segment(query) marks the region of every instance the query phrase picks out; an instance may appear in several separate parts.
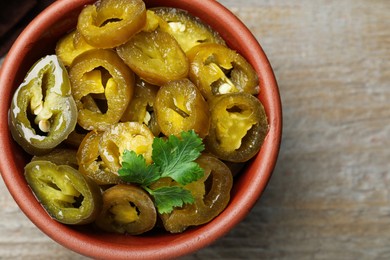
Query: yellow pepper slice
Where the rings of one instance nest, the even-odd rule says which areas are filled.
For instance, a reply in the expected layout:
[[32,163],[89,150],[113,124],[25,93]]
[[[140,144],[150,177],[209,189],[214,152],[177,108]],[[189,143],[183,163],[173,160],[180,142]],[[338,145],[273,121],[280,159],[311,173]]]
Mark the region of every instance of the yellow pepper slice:
[[101,0],[92,5],[88,5],[84,7],[79,16],[77,25],[77,29],[85,39],[88,44],[98,48],[112,48],[123,44],[144,27],[146,23],[146,8],[144,2],[141,0]]
[[72,85],[72,94],[76,102],[77,108],[79,112],[78,121],[79,125],[87,130],[94,130],[103,131],[119,121],[133,95],[135,80],[134,74],[123,62],[114,51],[110,50],[97,49],[93,49],[78,56],[73,62],[69,73]]

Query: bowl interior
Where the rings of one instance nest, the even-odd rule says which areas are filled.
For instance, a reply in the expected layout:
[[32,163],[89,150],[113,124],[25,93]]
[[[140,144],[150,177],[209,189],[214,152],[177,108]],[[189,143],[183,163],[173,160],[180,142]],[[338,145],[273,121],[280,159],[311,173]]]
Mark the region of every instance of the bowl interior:
[[241,21],[216,1],[170,0],[145,0],[147,7],[166,6],[182,8],[199,17],[213,28],[220,33],[230,47],[243,55],[252,65],[259,75],[261,92],[258,97],[265,107],[270,126],[269,132],[259,154],[250,163],[240,175],[236,177],[229,205],[220,215],[208,224],[188,230],[181,234],[151,233],[140,236],[129,236],[109,234],[96,231],[86,226],[82,227],[66,226],[51,219],[37,201],[27,185],[23,175],[23,167],[30,158],[23,151],[12,139],[8,127],[7,116],[13,92],[22,81],[25,75],[34,62],[44,55],[54,53],[54,47],[57,40],[63,35],[75,27],[78,14],[84,5],[95,1],[89,0],[65,0],[56,2],[33,20],[16,41],[6,57],[0,72],[0,93],[2,100],[0,107],[0,129],[1,133],[0,146],[4,154],[0,160],[0,169],[4,180],[11,194],[22,210],[36,226],[57,242],[81,254],[102,258],[151,257],[171,258],[190,253],[206,246],[225,234],[247,215],[266,186],[276,162],[279,149],[281,133],[281,106],[277,85],[270,65],[265,54],[254,37]]

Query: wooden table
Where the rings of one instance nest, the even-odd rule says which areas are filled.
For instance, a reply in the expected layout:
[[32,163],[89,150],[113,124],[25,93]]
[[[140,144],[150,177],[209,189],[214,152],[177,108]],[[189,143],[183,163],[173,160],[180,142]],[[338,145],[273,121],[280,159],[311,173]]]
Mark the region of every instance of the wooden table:
[[[262,45],[272,64],[279,84],[284,110],[284,128],[282,144],[278,163],[268,187],[248,217],[233,230],[214,244],[182,259],[377,259],[390,259],[390,4],[389,0],[299,0],[295,1],[279,0],[220,0],[229,8],[251,29]],[[14,202],[1,179],[0,184],[0,258],[41,259],[85,259],[53,242],[30,223]]]

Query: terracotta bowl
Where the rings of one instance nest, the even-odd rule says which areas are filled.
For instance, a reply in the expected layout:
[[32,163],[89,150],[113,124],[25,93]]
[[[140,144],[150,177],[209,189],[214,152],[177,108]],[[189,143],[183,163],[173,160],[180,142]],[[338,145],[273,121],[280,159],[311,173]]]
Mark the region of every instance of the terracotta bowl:
[[22,33],[13,45],[2,65],[0,73],[0,149],[2,153],[0,160],[0,170],[5,183],[19,207],[36,226],[58,243],[80,254],[95,258],[121,259],[126,258],[172,258],[192,253],[210,244],[227,233],[247,215],[265,189],[274,168],[277,158],[281,139],[282,119],[281,106],[278,88],[270,63],[258,42],[245,25],[225,7],[213,0],[145,0],[147,7],[158,6],[168,6],[182,8],[199,17],[220,33],[230,47],[242,54],[253,66],[259,75],[261,90],[259,97],[265,108],[269,122],[269,132],[260,152],[236,178],[234,184],[229,205],[219,216],[207,224],[186,231],[180,234],[159,233],[139,236],[116,235],[88,230],[84,227],[74,227],[61,224],[51,219],[36,199],[30,190],[23,176],[23,168],[27,161],[27,156],[19,146],[12,140],[7,121],[8,111],[13,93],[35,61],[44,55],[54,53],[54,46],[58,39],[76,25],[77,16],[84,5],[94,2],[93,0],[59,0],[45,10],[34,19]]

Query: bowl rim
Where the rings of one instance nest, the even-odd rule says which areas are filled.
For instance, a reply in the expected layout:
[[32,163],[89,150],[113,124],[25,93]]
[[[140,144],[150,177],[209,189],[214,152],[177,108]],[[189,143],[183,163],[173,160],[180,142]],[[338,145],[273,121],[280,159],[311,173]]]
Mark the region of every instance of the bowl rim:
[[[92,257],[117,259],[128,258],[168,258],[177,257],[191,253],[209,245],[224,235],[245,218],[263,192],[270,178],[275,167],[281,143],[282,129],[282,108],[280,96],[275,76],[270,63],[258,41],[242,21],[223,5],[214,0],[176,0],[178,4],[185,3],[200,8],[193,14],[200,17],[207,23],[216,23],[214,17],[218,15],[219,23],[226,23],[227,31],[220,32],[223,38],[229,42],[228,35],[233,32],[241,39],[247,39],[242,55],[247,58],[257,71],[262,88],[259,98],[267,102],[267,113],[269,121],[269,131],[260,152],[252,164],[247,168],[254,173],[244,178],[250,178],[251,184],[247,189],[236,190],[236,196],[230,202],[228,208],[212,221],[213,224],[185,231],[182,235],[167,235],[171,240],[162,244],[155,238],[145,240],[153,243],[143,244],[143,238],[135,238],[142,242],[131,245],[124,243],[112,244],[98,236],[91,237],[75,229],[63,227],[64,225],[54,221],[48,223],[46,218],[38,218],[46,213],[38,203],[24,198],[31,198],[31,191],[21,188],[21,183],[13,174],[18,167],[11,144],[12,138],[8,129],[8,102],[0,102],[0,149],[4,152],[0,159],[0,171],[7,188],[15,201],[26,216],[42,231],[56,242],[80,254]],[[16,71],[17,55],[26,55],[38,37],[36,33],[45,29],[49,20],[58,21],[65,13],[61,10],[77,9],[81,4],[91,3],[95,0],[60,0],[55,2],[38,15],[24,30],[19,36],[9,51],[0,69],[0,96],[5,97],[10,96],[10,90]],[[204,17],[202,7],[215,12],[215,16]],[[230,45],[239,44],[231,40]],[[154,3],[159,0],[144,1]],[[166,0],[165,2],[175,2],[175,0]],[[111,241],[117,241],[113,235]],[[237,182],[243,182],[242,178]],[[161,250],[162,245],[165,249]]]

